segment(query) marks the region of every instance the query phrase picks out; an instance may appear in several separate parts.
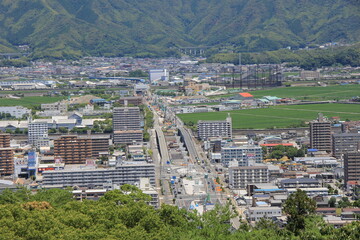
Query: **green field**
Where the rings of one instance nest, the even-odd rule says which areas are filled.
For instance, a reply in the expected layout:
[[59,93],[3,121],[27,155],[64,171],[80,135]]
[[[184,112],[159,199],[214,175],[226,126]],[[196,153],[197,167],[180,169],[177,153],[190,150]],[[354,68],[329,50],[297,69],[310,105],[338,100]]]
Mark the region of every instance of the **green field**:
[[67,97],[62,96],[58,97],[42,96],[35,96],[31,97],[25,97],[18,99],[4,98],[0,98],[0,106],[19,106],[30,107],[35,105],[39,105],[45,103],[51,103],[59,101],[64,99]]
[[187,114],[180,114],[178,115],[184,122],[186,124],[191,121],[196,124],[198,120],[224,120],[229,112],[231,116],[234,129],[263,129],[276,127],[277,128],[283,128],[295,126],[300,126],[301,123],[316,119],[319,112],[330,118],[336,116],[340,117],[340,120],[360,120],[360,105],[350,104],[313,104],[311,105],[299,105],[277,106],[268,108],[239,110],[224,112],[197,113]]
[[[339,85],[323,87],[319,86],[313,87],[288,87],[274,88],[265,90],[261,90],[251,91],[249,92],[256,98],[260,98],[264,96],[275,96],[283,98],[294,98],[300,100],[308,100],[312,101],[327,100],[340,100],[349,99],[355,96],[360,96],[360,84],[352,85]],[[235,93],[231,94],[221,95],[209,97],[213,99],[224,97],[229,97],[235,95]]]

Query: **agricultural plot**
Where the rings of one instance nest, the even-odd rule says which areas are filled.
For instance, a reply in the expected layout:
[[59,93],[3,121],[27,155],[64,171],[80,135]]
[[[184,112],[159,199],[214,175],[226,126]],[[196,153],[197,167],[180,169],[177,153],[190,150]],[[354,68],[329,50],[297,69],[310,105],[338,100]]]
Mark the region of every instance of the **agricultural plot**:
[[[340,100],[349,99],[356,96],[360,96],[360,84],[355,85],[340,85],[323,87],[319,86],[315,87],[285,87],[263,90],[249,91],[255,98],[260,98],[264,96],[275,96],[283,98],[292,98],[300,100],[316,101],[331,100]],[[235,92],[231,94],[227,94],[208,97],[211,99],[225,98],[230,97],[236,94]]]
[[23,97],[19,99],[5,98],[0,98],[0,106],[19,106],[30,107],[35,105],[39,105],[45,103],[51,103],[59,101],[64,99],[67,97],[59,97],[39,96],[34,96],[32,97]]
[[313,104],[311,105],[300,105],[280,106],[276,106],[268,108],[239,110],[234,111],[222,112],[199,113],[187,114],[179,114],[178,116],[187,124],[190,122],[196,124],[198,120],[224,120],[229,112],[231,116],[234,129],[252,129],[281,128],[304,126],[304,122],[307,122],[316,119],[319,112],[323,113],[326,117],[340,117],[341,120],[360,120],[360,105],[350,104]]
[[260,98],[264,96],[275,96],[285,98],[294,98],[300,100],[310,100],[314,101],[323,100],[338,100],[349,99],[355,96],[360,96],[360,84],[356,85],[340,85],[323,87],[317,86],[319,87],[289,87],[277,88],[266,90],[260,90],[249,92],[256,98]]

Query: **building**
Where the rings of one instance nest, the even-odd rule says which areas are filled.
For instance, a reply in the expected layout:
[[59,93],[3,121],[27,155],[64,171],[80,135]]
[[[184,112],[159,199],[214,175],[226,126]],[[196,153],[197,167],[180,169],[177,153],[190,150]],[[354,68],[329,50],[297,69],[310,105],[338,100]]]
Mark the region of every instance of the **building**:
[[50,186],[64,187],[62,188],[75,186],[82,187],[94,187],[92,188],[104,187],[110,183],[120,185],[126,184],[130,184],[134,185],[135,183],[139,182],[141,178],[149,178],[150,185],[155,185],[155,165],[141,162],[130,162],[118,165],[114,168],[95,168],[89,169],[83,168],[69,169],[49,171],[45,171],[42,173],[43,177],[43,182],[44,187],[52,187]]
[[232,136],[232,121],[230,115],[223,121],[215,121],[199,120],[197,126],[198,138],[204,140],[205,140],[210,137],[220,137],[231,138]]
[[321,187],[321,182],[320,184],[319,180],[310,178],[292,178],[290,179],[285,179],[280,181],[280,187],[283,188],[317,188]]
[[313,121],[310,122],[310,148],[313,149],[318,149],[316,150],[331,152],[332,148],[331,127],[331,122],[325,117],[320,113],[317,119]]
[[115,131],[134,130],[138,130],[141,128],[140,111],[139,107],[117,107],[113,109],[113,130]]
[[143,104],[143,98],[141,97],[133,96],[131,97],[122,97],[119,99],[119,103],[125,106],[130,105],[138,106],[142,104]]
[[125,131],[114,131],[113,140],[114,144],[132,144],[136,142],[142,142],[143,140],[143,131],[141,130],[129,130]]
[[315,71],[301,71],[300,74],[300,79],[304,80],[308,80],[319,79],[321,78],[320,73],[321,72]]
[[349,181],[360,181],[360,151],[355,151],[353,152],[347,152],[344,156],[344,167],[345,183],[347,183]]
[[152,84],[152,82],[161,81],[169,81],[169,72],[165,69],[153,69],[149,71],[149,79]]
[[156,208],[159,207],[159,198],[158,193],[150,183],[150,179],[148,178],[140,178],[139,183],[139,189],[145,194],[149,195],[151,198],[150,202],[148,202],[148,204]]
[[13,148],[10,148],[10,134],[8,134],[0,133],[0,176],[8,175],[12,175],[14,172],[14,153]]
[[114,133],[113,140],[114,144],[131,144],[134,142],[143,142],[143,133],[141,129],[140,111],[139,107],[120,107],[118,108],[114,108],[113,113],[113,127]]
[[48,111],[59,112],[60,114],[68,112],[67,111],[67,103],[63,102],[55,102],[57,103],[41,104],[41,110],[46,111]]
[[58,139],[54,140],[54,157],[60,157],[62,161],[66,164],[84,164],[88,159],[92,158],[92,140],[90,139],[79,138],[73,135],[69,135],[65,136],[62,136]]
[[221,150],[221,161],[224,166],[228,167],[230,162],[234,161],[238,161],[238,166],[252,166],[257,163],[261,163],[263,159],[262,152],[262,148],[258,146],[254,145],[246,145],[244,146],[233,146],[223,147]]
[[94,158],[98,158],[102,155],[108,155],[109,153],[110,140],[110,136],[104,136],[92,135],[88,137],[91,139],[92,144],[92,157]]
[[269,170],[267,166],[265,165],[261,165],[263,166],[256,166],[234,167],[230,167],[229,170],[229,184],[230,188],[235,189],[246,188],[247,184],[260,183],[268,183],[269,181]]
[[342,155],[348,152],[352,152],[357,150],[360,143],[360,133],[341,133],[339,134],[333,134],[332,137],[332,151],[333,155],[337,158],[341,158]]
[[247,218],[248,218],[250,222],[256,222],[262,219],[262,218],[271,219],[274,217],[280,217],[282,216],[282,212],[281,207],[249,207],[246,212]]
[[49,146],[48,129],[48,122],[46,121],[42,121],[41,118],[38,122],[37,120],[33,121],[29,120],[28,127],[28,143],[38,148],[46,146]]
[[25,117],[30,116],[31,112],[31,110],[27,108],[25,108],[21,106],[6,106],[4,107],[0,107],[0,113],[6,114],[10,114],[13,117],[17,118],[21,118]]

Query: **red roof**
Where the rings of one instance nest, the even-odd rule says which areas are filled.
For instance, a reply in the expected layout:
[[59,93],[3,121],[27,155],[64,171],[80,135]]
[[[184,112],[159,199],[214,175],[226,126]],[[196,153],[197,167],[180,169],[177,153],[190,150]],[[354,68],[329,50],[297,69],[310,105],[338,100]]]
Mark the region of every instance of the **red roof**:
[[252,97],[254,96],[247,92],[243,93],[239,93],[239,95],[241,95],[243,97]]
[[260,144],[260,146],[271,147],[280,145],[285,146],[293,146],[293,144],[291,143],[276,143],[274,144]]

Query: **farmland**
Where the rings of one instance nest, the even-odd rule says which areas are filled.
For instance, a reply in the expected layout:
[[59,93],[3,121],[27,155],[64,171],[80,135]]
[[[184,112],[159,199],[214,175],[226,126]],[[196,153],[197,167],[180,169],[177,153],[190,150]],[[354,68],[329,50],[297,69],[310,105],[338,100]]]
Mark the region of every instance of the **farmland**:
[[20,106],[29,107],[39,105],[45,103],[51,103],[56,102],[60,100],[67,98],[65,97],[59,97],[39,96],[34,96],[32,97],[23,97],[18,99],[12,98],[0,98],[0,106]]
[[[360,95],[360,85],[359,84],[355,85],[338,85],[323,87],[319,86],[313,87],[288,87],[276,88],[263,90],[249,91],[256,98],[260,98],[264,96],[275,96],[283,98],[294,98],[300,100],[318,101],[319,100],[338,100],[349,99],[355,96]],[[214,96],[211,97],[212,99],[224,97],[229,97],[235,94],[236,93],[229,94]]]
[[342,120],[360,120],[360,105],[350,104],[312,104],[310,105],[298,105],[276,106],[267,108],[239,110],[222,112],[197,113],[187,114],[179,114],[178,116],[183,120],[185,124],[192,122],[196,124],[198,120],[224,120],[229,112],[231,116],[234,129],[263,129],[276,127],[277,128],[297,127],[302,125],[306,122],[310,121],[316,118],[319,111],[329,118],[337,116]]

